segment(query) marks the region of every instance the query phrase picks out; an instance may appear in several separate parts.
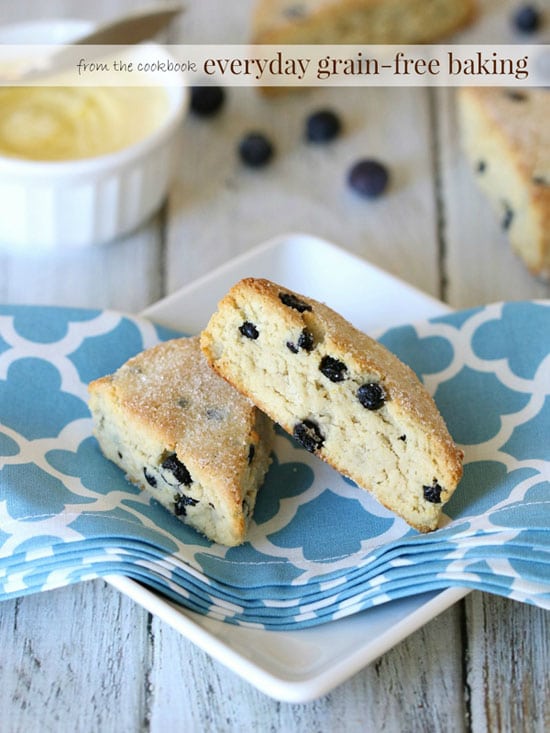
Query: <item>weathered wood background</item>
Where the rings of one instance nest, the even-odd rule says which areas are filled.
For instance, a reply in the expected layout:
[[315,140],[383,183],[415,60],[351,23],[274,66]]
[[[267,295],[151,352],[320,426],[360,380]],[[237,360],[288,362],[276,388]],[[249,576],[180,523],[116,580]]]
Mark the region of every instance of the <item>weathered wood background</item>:
[[[504,299],[549,298],[550,288],[530,276],[512,253],[485,200],[478,195],[460,150],[452,89],[319,89],[266,102],[250,89],[230,89],[223,115],[206,122],[188,118],[178,179],[163,210],[136,233],[108,246],[69,254],[24,256],[0,252],[0,302],[110,307],[135,312],[273,235],[300,230],[328,238],[457,308]],[[37,731],[152,731],[282,731],[286,733],[343,730],[347,733],[370,731],[491,731],[540,733],[550,730],[549,615],[538,609],[475,592],[421,629],[326,697],[308,704],[296,705],[275,702],[232,674],[166,625],[100,580],[0,604],[0,730],[6,733]],[[186,12],[170,32],[171,42],[238,42],[246,39],[251,1],[188,0]],[[0,22],[59,16],[104,19],[135,7],[134,0],[98,0],[92,5],[72,0],[0,0]],[[391,193],[367,206],[345,188],[345,175],[351,163],[367,154],[386,160],[392,171]],[[237,165],[234,147],[241,134],[252,127],[265,129],[277,143],[277,157],[268,170],[249,172]],[[321,151],[303,144],[303,121],[308,112],[326,104],[340,111],[346,128],[341,140]],[[461,38],[474,42],[517,42],[509,26],[510,11],[517,3],[483,0],[479,23]],[[537,38],[548,42],[550,15],[545,30]]]

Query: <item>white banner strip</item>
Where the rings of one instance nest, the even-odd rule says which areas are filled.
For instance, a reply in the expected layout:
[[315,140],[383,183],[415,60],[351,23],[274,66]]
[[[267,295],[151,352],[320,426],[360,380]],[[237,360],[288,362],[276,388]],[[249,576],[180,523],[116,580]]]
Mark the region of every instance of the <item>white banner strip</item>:
[[0,86],[100,86],[210,85],[279,87],[342,86],[498,86],[517,87],[550,86],[550,45],[406,45],[402,46],[298,45],[271,46],[255,45],[173,45],[143,44],[138,46],[31,45],[0,45]]

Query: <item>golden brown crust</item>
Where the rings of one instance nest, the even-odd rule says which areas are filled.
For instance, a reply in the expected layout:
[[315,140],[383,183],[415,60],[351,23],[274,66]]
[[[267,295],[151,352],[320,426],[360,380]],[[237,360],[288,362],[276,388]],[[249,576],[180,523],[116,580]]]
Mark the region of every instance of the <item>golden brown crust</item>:
[[[211,474],[214,480],[223,469],[223,489],[231,492],[235,504],[242,500],[239,482],[244,456],[248,450],[248,441],[244,438],[252,432],[255,422],[255,412],[252,403],[219,378],[209,369],[199,348],[198,337],[169,340],[133,357],[118,371],[115,378],[109,377],[112,400],[124,405],[124,409],[132,421],[136,421],[158,436],[168,449],[180,455],[192,456],[202,471]],[[90,384],[91,394],[102,384]],[[215,414],[222,409],[225,413],[222,420]]]
[[476,15],[476,4],[474,0],[449,0],[443,8],[441,1],[425,0],[260,0],[255,7],[252,22],[252,42],[259,44],[294,44],[325,43],[372,44],[423,43],[432,41],[455,32],[470,23]]

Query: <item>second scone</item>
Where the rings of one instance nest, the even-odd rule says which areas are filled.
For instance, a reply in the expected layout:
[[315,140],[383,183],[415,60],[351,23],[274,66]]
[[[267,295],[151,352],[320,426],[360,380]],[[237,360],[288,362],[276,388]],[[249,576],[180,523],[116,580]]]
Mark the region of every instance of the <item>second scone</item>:
[[236,284],[222,300],[201,337],[201,347],[207,359],[216,371],[297,439],[299,443],[374,495],[377,500],[420,531],[427,532],[437,527],[443,506],[453,493],[462,474],[462,452],[456,447],[434,402],[413,371],[383,346],[355,328],[341,316],[325,305],[264,279],[247,278]]
[[131,482],[150,493],[161,504],[181,520],[214,541],[230,546],[244,542],[258,491],[269,465],[273,431],[271,423],[266,416],[210,369],[200,350],[198,337],[174,339],[161,343],[131,358],[114,373],[93,381],[89,386],[90,398],[89,405],[95,423],[94,432],[104,455],[122,469]]

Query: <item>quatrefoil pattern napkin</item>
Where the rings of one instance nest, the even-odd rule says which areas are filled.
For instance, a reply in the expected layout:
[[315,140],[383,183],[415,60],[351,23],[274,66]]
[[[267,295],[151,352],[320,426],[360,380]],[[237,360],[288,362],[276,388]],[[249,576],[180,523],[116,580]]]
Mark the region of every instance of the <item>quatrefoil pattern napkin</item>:
[[444,527],[422,536],[371,499],[367,494],[278,431],[271,468],[258,498],[247,544],[231,549],[213,543],[186,526],[126,480],[122,472],[103,457],[94,438],[87,403],[87,382],[113,371],[134,354],[176,334],[142,319],[108,311],[26,306],[0,306],[0,600],[116,573],[136,579],[188,608],[226,622],[270,629],[294,629],[330,621],[400,597],[455,586],[472,587],[550,609],[550,301],[497,304],[392,329],[378,338],[416,371],[436,400],[452,434],[465,452],[465,474],[459,487],[447,506]]

